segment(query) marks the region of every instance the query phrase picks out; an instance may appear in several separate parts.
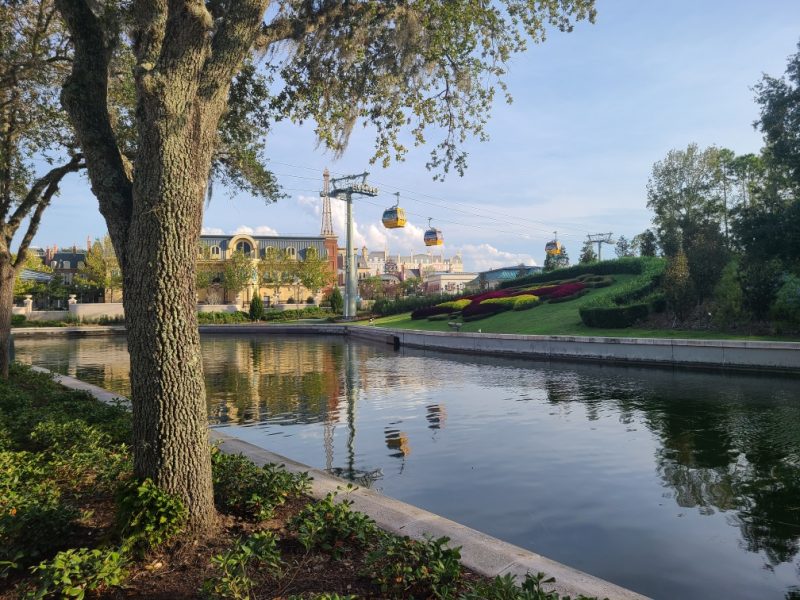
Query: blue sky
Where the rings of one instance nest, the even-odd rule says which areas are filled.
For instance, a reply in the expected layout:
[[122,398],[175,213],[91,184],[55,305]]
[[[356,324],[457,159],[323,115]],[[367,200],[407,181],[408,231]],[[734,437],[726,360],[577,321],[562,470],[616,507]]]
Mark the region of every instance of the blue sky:
[[[372,140],[369,130],[356,128],[345,156],[336,161],[316,145],[312,127],[279,123],[269,140],[267,155],[289,197],[271,206],[242,194],[232,197],[217,189],[203,220],[208,231],[233,232],[245,227],[257,232],[318,234],[322,172],[327,165],[333,173],[371,172],[371,180],[381,188],[381,197],[356,204],[357,242],[374,250],[423,251],[422,234],[429,215],[445,235],[444,253],[462,252],[467,270],[544,260],[544,245],[556,229],[574,261],[587,233],[609,232],[630,237],[648,227],[650,216],[646,208],[646,184],[653,164],[671,150],[691,144],[727,146],[738,153],[758,151],[762,137],[751,127],[758,114],[751,88],[763,74],[781,75],[800,38],[800,2],[777,0],[758,2],[739,0],[597,0],[597,24],[580,23],[570,35],[552,31],[546,42],[513,59],[508,82],[515,103],[496,105],[489,127],[489,142],[468,142],[469,166],[464,178],[453,175],[438,183],[424,167],[430,148],[412,148],[406,161],[386,169],[368,165]],[[85,179],[75,176],[62,185],[62,194],[47,211],[33,245],[85,245],[86,236],[99,237],[106,229]],[[403,205],[411,213],[409,228],[389,232],[380,226],[381,211],[399,188]],[[333,201],[336,225],[343,237],[341,203]]]

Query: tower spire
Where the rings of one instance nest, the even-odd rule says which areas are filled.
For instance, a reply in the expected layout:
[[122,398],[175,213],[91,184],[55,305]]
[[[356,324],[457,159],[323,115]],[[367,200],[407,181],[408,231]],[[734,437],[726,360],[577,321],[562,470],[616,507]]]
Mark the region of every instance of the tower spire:
[[323,173],[323,189],[322,196],[323,204],[321,236],[326,237],[334,237],[335,235],[334,231],[333,231],[331,207],[329,194],[330,190],[330,175],[328,170],[326,167]]

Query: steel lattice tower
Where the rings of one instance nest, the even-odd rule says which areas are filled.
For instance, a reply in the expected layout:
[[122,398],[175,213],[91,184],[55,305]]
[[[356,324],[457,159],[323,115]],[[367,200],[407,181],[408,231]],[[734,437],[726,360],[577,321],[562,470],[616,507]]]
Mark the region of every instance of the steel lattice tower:
[[322,195],[323,205],[322,219],[321,236],[326,237],[334,237],[335,235],[334,231],[333,231],[331,207],[329,194],[330,176],[328,169],[326,168],[323,173],[323,182],[324,182]]

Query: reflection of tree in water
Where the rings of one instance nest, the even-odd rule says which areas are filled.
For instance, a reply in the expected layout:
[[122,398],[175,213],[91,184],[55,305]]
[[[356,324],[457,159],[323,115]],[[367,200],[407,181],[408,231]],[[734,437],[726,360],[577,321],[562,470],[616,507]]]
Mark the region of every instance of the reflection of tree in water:
[[[550,404],[564,405],[578,400],[584,405],[590,420],[596,419],[603,404],[620,414],[622,422],[630,423],[634,414],[642,415],[646,425],[662,441],[656,455],[657,473],[672,491],[677,505],[687,508],[696,508],[703,514],[726,513],[731,524],[739,528],[745,548],[752,552],[763,552],[771,566],[793,561],[800,549],[800,407],[775,403],[768,398],[757,401],[739,401],[737,383],[751,388],[750,398],[759,398],[758,379],[735,381],[729,390],[700,386],[681,391],[682,397],[676,397],[676,392],[668,377],[663,382],[657,377],[637,381],[634,388],[630,378],[616,381],[612,378],[575,377],[573,373],[563,376],[557,372],[544,381]],[[786,599],[800,600],[800,592],[794,590]]]
[[324,344],[253,340],[248,343],[223,341],[204,345],[206,380],[209,403],[209,414],[219,422],[244,423],[263,419],[286,424],[320,422],[325,420],[330,410],[335,411],[340,390],[341,352],[333,352]]

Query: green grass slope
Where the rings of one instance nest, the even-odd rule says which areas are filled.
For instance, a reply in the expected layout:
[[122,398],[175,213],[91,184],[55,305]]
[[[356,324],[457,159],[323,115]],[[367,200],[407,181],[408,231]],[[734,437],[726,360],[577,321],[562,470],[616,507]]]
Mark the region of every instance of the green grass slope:
[[[607,329],[588,327],[582,323],[578,309],[584,304],[593,300],[597,295],[612,293],[620,289],[637,275],[618,274],[613,276],[615,282],[609,287],[590,290],[588,294],[571,301],[553,304],[545,303],[528,310],[520,311],[509,311],[476,321],[463,323],[462,332],[500,333],[542,335],[565,335],[619,337],[642,337],[712,339],[791,340],[799,339],[773,336],[752,336],[720,333],[715,331],[703,331],[647,328],[643,327],[635,327],[616,329]],[[412,320],[409,313],[375,319],[374,326],[431,331],[451,331],[447,321]]]

